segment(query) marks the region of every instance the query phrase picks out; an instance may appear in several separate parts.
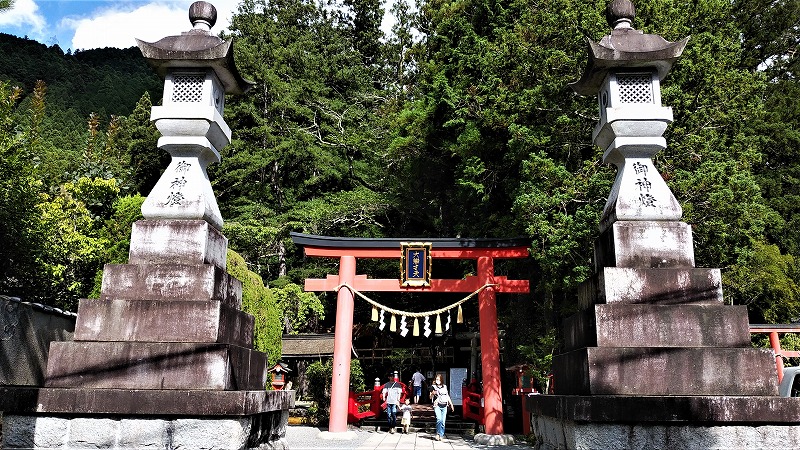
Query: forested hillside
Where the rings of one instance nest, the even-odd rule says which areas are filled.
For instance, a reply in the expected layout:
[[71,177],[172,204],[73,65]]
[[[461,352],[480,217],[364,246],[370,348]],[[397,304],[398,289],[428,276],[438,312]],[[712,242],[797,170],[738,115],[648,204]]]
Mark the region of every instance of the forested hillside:
[[[247,95],[227,99],[226,118],[235,138],[210,173],[231,245],[263,279],[288,332],[315,331],[330,325],[333,298],[302,293],[299,286],[305,276],[322,276],[334,268],[335,261],[305,260],[288,238],[291,231],[328,235],[375,237],[529,237],[532,259],[499,265],[499,271],[532,281],[533,295],[499,299],[501,327],[512,330],[505,342],[508,359],[546,361],[553,348],[557,318],[575,308],[576,286],[591,273],[592,243],[598,233],[598,221],[615,173],[600,162],[601,151],[591,144],[591,132],[598,118],[596,99],[577,96],[566,86],[580,77],[586,62],[585,37],[597,40],[610,32],[603,16],[605,0],[479,1],[421,0],[413,6],[401,0],[391,7],[397,22],[389,37],[380,32],[381,4],[376,0],[342,0],[335,8],[307,0],[243,0],[226,36],[235,38],[238,69],[256,85]],[[685,221],[693,225],[697,266],[722,268],[727,302],[749,305],[752,322],[788,322],[800,318],[800,233],[800,167],[799,2],[792,0],[699,0],[694,2],[638,0],[635,27],[673,41],[691,36],[685,52],[662,85],[663,104],[673,107],[675,121],[666,132],[668,147],[655,162],[683,207]],[[0,133],[3,240],[0,285],[5,293],[74,309],[76,299],[92,294],[103,262],[125,260],[128,229],[165,160],[147,115],[159,91],[136,50],[106,50],[65,55],[58,49],[0,42],[0,52],[15,68],[4,67]],[[376,276],[396,276],[396,264],[365,262],[358,271]],[[474,267],[441,264],[435,276],[464,276]],[[396,304],[418,300],[412,297],[381,299]],[[70,70],[66,79],[48,76]]]

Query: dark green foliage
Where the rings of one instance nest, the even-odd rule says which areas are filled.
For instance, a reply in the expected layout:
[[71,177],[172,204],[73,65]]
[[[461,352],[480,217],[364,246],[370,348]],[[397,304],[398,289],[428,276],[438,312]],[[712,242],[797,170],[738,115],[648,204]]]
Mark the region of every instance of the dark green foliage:
[[[416,13],[402,0],[391,7],[398,17],[393,36],[380,36],[381,3],[371,0],[345,0],[325,7],[308,0],[244,0],[231,22],[238,67],[256,85],[247,95],[228,98],[226,116],[235,141],[222,151],[223,162],[209,168],[232,248],[252,264],[253,274],[234,256],[231,263],[247,281],[249,311],[256,313],[260,305],[311,320],[279,323],[280,312],[260,318],[259,343],[273,358],[279,329],[313,331],[332,326],[332,296],[305,297],[298,291],[303,279],[335,272],[337,261],[305,258],[287,236],[292,231],[341,236],[466,237],[529,237],[532,258],[502,265],[511,277],[531,279],[533,295],[499,300],[501,327],[515,331],[507,341],[506,357],[545,366],[553,350],[558,318],[575,310],[577,286],[592,273],[592,250],[599,218],[615,175],[590,140],[598,113],[595,99],[576,96],[567,85],[579,78],[586,62],[586,36],[596,41],[610,32],[602,14],[607,1],[439,0],[420,1]],[[800,88],[797,83],[797,2],[756,0],[675,2],[639,0],[634,27],[673,41],[692,35],[686,50],[662,85],[663,105],[672,107],[675,119],[666,132],[668,148],[657,156],[656,165],[683,207],[685,221],[693,226],[697,266],[722,267],[727,301],[750,306],[752,321],[790,322],[800,315],[797,260],[800,250],[800,157]],[[86,284],[86,272],[94,275],[101,260],[121,260],[135,197],[126,194],[147,194],[170,158],[158,148],[148,112],[162,85],[133,50],[99,50],[66,54],[28,40],[0,36],[1,78],[17,82],[25,89],[4,104],[2,179],[5,250],[3,286],[18,288],[38,266],[47,268],[51,287],[68,303]],[[63,251],[43,266],[36,258],[52,239],[30,205],[59,218],[54,207],[64,204],[81,214],[71,222],[75,246],[85,252],[68,265]],[[395,277],[396,264],[359,261],[359,273]],[[475,271],[471,262],[443,269],[456,278]],[[48,81],[46,110],[42,90],[32,90],[37,79]],[[280,301],[278,305],[256,275],[263,277]],[[403,297],[394,306],[415,303]]]
[[58,46],[48,47],[35,41],[0,33],[0,57],[4,62],[0,68],[0,78],[18,85],[26,92],[31,91],[37,80],[43,80],[49,87],[49,104],[53,109],[64,110],[72,109],[82,118],[93,112],[110,115],[127,115],[145,91],[159,99],[163,84],[155,73],[150,69],[137,48],[133,47],[124,50],[111,48],[76,51],[70,55],[65,55]]
[[[330,415],[330,407],[331,385],[333,365],[332,359],[327,359],[323,361],[316,361],[309,365],[306,370],[306,375],[308,382],[308,388],[307,392],[309,396],[315,404],[314,407],[310,413],[312,422],[316,425],[323,425],[327,423]],[[352,359],[350,365],[350,392],[362,392],[365,388],[364,375],[359,360]]]
[[233,250],[228,250],[227,257],[227,271],[242,282],[242,309],[255,317],[254,336],[254,348],[268,355],[268,367],[274,365],[280,359],[281,351],[281,341],[282,329],[280,321],[280,312],[271,293],[264,285],[260,276],[248,269],[245,260]]

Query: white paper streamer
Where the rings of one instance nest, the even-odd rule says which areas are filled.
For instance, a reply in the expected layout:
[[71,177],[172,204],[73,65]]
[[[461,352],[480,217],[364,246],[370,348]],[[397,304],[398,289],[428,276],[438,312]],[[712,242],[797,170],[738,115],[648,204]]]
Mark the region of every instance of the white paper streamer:
[[424,335],[425,337],[429,337],[432,332],[430,325],[429,316],[425,316],[424,327]]
[[379,329],[383,331],[386,325],[385,321],[384,316],[385,311],[382,309],[380,310],[379,323]]
[[402,316],[400,324],[400,328],[401,332],[400,331],[401,336],[405,337],[409,331],[406,324],[406,316]]
[[445,327],[445,331],[449,330],[451,322],[451,316],[449,312],[448,311],[447,318],[447,319]]

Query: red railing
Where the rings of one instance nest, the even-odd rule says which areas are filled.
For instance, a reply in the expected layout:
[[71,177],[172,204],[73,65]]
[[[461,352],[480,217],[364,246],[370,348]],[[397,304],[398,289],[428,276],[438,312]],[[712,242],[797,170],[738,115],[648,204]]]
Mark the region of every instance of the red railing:
[[479,392],[475,392],[468,386],[462,386],[462,414],[464,419],[475,420],[479,425],[484,425],[484,408],[482,405],[482,396]]
[[[382,413],[381,402],[382,404],[381,395],[383,385],[379,385],[372,390],[357,393],[349,392],[348,411],[347,419],[348,423],[356,423],[363,419],[368,418],[377,417]],[[398,382],[402,389],[402,393],[400,401],[401,405],[405,400],[407,392],[405,383]],[[368,409],[364,410],[363,405],[369,405]]]
[[784,367],[783,358],[800,357],[800,352],[783,350],[780,345],[779,334],[784,333],[800,333],[800,325],[796,324],[749,324],[750,334],[768,334],[770,343],[774,353],[779,385],[783,378],[783,369]]

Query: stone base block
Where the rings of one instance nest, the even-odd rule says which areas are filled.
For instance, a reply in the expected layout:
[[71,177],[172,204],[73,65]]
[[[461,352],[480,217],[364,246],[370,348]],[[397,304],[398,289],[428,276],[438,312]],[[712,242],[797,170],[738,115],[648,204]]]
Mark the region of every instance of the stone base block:
[[190,265],[170,264],[133,264],[115,265],[109,264],[104,267],[100,298],[104,300],[163,300],[186,301],[219,301],[237,309],[241,309],[242,283],[217,266],[209,264]]
[[44,413],[55,415],[62,414],[146,415],[209,416],[242,416],[258,414],[265,412],[291,409],[294,405],[295,391],[267,391],[263,389],[248,391],[106,389],[66,388],[45,388],[0,386],[0,411],[25,415]]
[[614,348],[593,347],[571,351],[554,357],[553,368],[555,392],[560,395],[720,395],[778,396],[777,375],[772,351],[767,349],[741,348],[706,348],[632,347]]
[[266,382],[266,355],[249,349],[225,344],[111,342],[58,342],[51,345],[45,385],[49,387],[116,388],[131,389],[205,389],[238,390],[263,389]]
[[149,342],[224,343],[252,349],[254,321],[253,316],[219,302],[199,301],[144,301],[89,299],[81,299],[75,334],[75,341],[124,341]]
[[203,220],[182,220],[178,219],[170,220],[141,220],[133,223],[129,259],[129,264],[174,264],[193,265],[212,264],[222,269],[226,269],[226,262],[227,240],[221,232]]
[[564,320],[564,344],[566,351],[584,347],[735,347],[750,347],[749,323],[746,306],[706,305],[678,305],[672,306],[608,304],[596,305],[591,309],[578,313]]
[[690,425],[622,424],[594,423],[583,423],[557,419],[545,416],[534,416],[531,421],[531,429],[537,440],[537,450],[594,450],[598,449],[637,450],[641,449],[658,450],[690,449],[761,450],[784,450],[800,448],[800,425],[763,425],[759,426],[730,424],[712,426]]
[[698,268],[654,269],[605,267],[600,269],[596,274],[579,286],[578,300],[581,309],[586,309],[595,304],[610,304],[614,303],[667,305],[690,304],[723,304],[721,269]]
[[694,254],[691,227],[683,222],[641,221],[618,221],[600,235],[595,243],[595,272],[599,272],[604,267],[661,268],[694,268]]
[[68,416],[39,416],[7,415],[3,417],[2,449],[51,449],[55,450],[100,449],[132,449],[153,448],[170,449],[174,448],[235,450],[254,449],[287,449],[285,436],[289,410],[284,410],[243,417],[197,418],[129,417],[125,418],[89,416],[80,417]]
[[704,424],[702,425],[736,424],[766,425],[800,424],[800,401],[796,398],[752,396],[574,396],[552,395],[532,395],[525,398],[528,409],[533,415],[552,417],[561,420],[586,423],[672,424],[683,425]]

